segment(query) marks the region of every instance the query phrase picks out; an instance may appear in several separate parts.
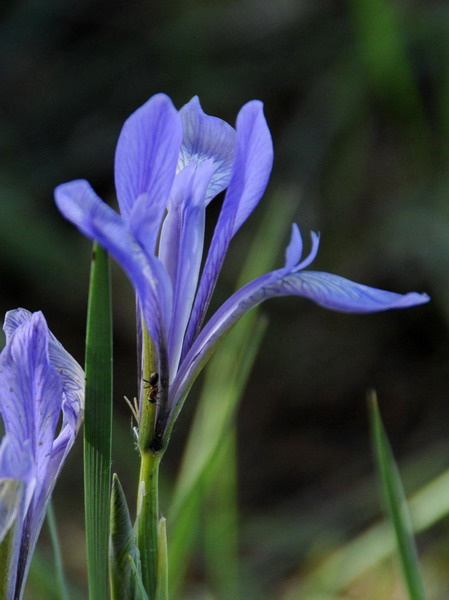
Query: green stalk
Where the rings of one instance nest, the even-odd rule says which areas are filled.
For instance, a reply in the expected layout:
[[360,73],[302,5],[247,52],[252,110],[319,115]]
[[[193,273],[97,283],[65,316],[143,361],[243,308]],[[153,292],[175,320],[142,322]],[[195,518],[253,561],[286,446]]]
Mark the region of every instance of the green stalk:
[[86,341],[86,387],[84,437],[84,489],[89,600],[107,600],[109,584],[108,561],[111,469],[112,423],[112,322],[109,256],[96,242],[93,249],[89,294]]
[[[159,466],[163,453],[156,453],[151,449],[154,433],[157,403],[148,400],[146,391],[142,382],[140,393],[139,447],[141,460],[138,489],[136,529],[136,541],[140,554],[143,585],[150,599],[154,600],[156,596],[158,561],[158,537],[159,509],[158,486]],[[155,355],[153,345],[142,318],[142,373],[143,379],[149,380],[151,373],[155,371]]]
[[141,455],[141,467],[139,476],[136,538],[141,560],[142,580],[150,600],[154,600],[156,594],[158,562],[158,534],[159,512],[158,485],[159,466],[162,455],[147,451]]
[[63,566],[62,557],[54,511],[52,501],[50,501],[47,510],[47,521],[54,555],[55,577],[59,596],[61,600],[69,600],[69,596],[68,589],[66,584]]

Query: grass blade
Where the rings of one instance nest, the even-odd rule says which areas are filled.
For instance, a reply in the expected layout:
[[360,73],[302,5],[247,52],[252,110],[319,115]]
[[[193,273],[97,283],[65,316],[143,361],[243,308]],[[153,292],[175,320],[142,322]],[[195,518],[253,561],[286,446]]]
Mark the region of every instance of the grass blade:
[[84,435],[84,486],[89,600],[106,600],[108,596],[108,557],[110,502],[112,424],[112,323],[109,256],[96,242],[93,248],[90,282],[86,340],[86,389]]
[[50,501],[47,510],[47,520],[54,556],[54,561],[56,581],[60,600],[69,600],[70,597],[66,583],[63,566],[62,557],[57,528],[52,501]]
[[166,523],[166,519],[161,516],[158,527],[158,562],[157,577],[156,600],[168,600],[169,596],[168,593],[168,559],[167,546]]
[[223,600],[231,600],[241,597],[239,574],[239,547],[237,485],[237,430],[235,423],[220,445],[219,453],[217,457],[216,466],[205,498],[206,508],[204,512],[203,526],[205,546],[206,573],[210,589],[217,597]]
[[420,568],[412,531],[411,523],[405,496],[397,467],[383,426],[374,391],[369,398],[371,417],[371,423],[374,446],[383,494],[385,499],[387,509],[395,534],[400,562],[408,595],[411,600],[425,600],[425,594],[420,572]]

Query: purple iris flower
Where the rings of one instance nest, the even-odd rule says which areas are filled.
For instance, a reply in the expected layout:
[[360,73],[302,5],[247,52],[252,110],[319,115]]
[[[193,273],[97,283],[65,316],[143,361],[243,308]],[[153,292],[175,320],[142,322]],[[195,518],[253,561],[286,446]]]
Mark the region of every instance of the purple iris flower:
[[8,555],[8,565],[3,564],[0,585],[3,599],[18,600],[22,597],[28,569],[50,496],[63,463],[72,446],[82,418],[84,399],[84,374],[82,369],[51,333],[41,312],[31,313],[23,308],[6,313],[4,325],[6,345],[0,355],[0,409],[5,431],[0,447],[0,546],[3,560]]
[[[118,141],[115,160],[115,179],[120,215],[102,201],[85,180],[77,180],[57,186],[55,196],[60,212],[87,236],[99,242],[121,264],[134,286],[143,318],[157,352],[159,375],[165,392],[158,408],[154,448],[164,445],[186,396],[195,378],[219,340],[244,313],[268,298],[285,295],[303,296],[326,308],[349,312],[373,312],[416,305],[429,301],[427,294],[410,293],[403,295],[364,286],[327,273],[303,271],[315,259],[320,238],[312,232],[312,247],[308,256],[302,260],[302,241],[298,227],[293,225],[284,267],[257,278],[231,296],[203,327],[204,320],[230,241],[255,208],[264,193],[271,172],[273,153],[271,136],[259,101],[248,102],[239,112],[235,129],[222,120],[204,113],[196,96],[177,112],[168,96],[159,94],[152,97],[125,121]],[[202,269],[206,207],[211,200],[226,188],[224,201]]]

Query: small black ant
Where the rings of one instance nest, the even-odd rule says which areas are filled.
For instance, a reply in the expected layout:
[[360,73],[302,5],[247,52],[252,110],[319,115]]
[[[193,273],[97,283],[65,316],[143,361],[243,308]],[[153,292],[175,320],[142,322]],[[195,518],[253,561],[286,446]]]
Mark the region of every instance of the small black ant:
[[158,390],[159,374],[156,372],[152,372],[148,380],[144,379],[142,380],[149,385],[144,387],[149,388],[147,399],[152,403],[156,402],[159,389]]

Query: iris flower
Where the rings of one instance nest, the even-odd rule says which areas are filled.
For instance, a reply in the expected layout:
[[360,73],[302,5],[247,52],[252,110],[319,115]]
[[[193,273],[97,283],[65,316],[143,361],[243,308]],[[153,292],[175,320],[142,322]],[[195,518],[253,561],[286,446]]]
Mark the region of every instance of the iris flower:
[[44,316],[39,312],[31,313],[21,308],[6,313],[4,325],[6,345],[0,355],[0,409],[5,431],[0,447],[0,549],[1,559],[0,596],[8,600],[21,600],[29,565],[49,500],[57,478],[66,457],[72,446],[82,418],[84,398],[84,374],[81,368],[62,346],[48,329]]
[[[276,296],[295,295],[305,297],[326,308],[339,311],[361,313],[413,306],[430,300],[426,294],[411,293],[403,295],[368,287],[328,273],[304,270],[316,258],[319,242],[318,234],[311,233],[311,252],[303,259],[303,245],[298,227],[293,225],[283,267],[257,278],[232,295],[204,325],[205,317],[230,241],[255,208],[264,193],[272,169],[273,151],[271,136],[259,101],[249,101],[239,112],[235,129],[222,120],[204,113],[196,96],[178,111],[167,96],[157,93],[127,119],[120,134],[115,154],[115,181],[120,214],[104,203],[85,180],[77,180],[57,186],[55,193],[56,202],[63,215],[88,237],[97,241],[119,262],[133,284],[145,325],[155,347],[161,392],[155,428],[153,450],[161,449],[165,446],[172,427],[192,383],[219,340],[242,315],[262,301]],[[224,200],[208,251],[204,256],[205,217],[207,205],[225,189]]]

